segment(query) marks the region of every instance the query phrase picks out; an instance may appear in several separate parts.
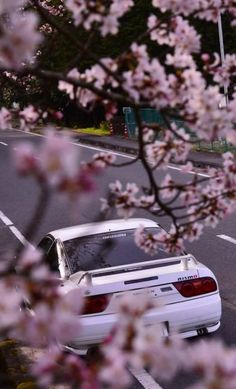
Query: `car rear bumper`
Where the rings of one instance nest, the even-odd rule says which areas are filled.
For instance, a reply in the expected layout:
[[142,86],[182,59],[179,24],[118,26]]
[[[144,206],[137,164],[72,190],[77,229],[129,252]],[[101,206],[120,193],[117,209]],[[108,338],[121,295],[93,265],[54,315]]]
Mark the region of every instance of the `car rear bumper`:
[[[160,323],[164,323],[164,335],[168,336],[179,331],[181,337],[185,338],[199,335],[203,333],[216,331],[220,327],[221,309],[221,301],[219,293],[215,293],[215,294],[182,302],[166,305],[150,311],[144,315],[144,321],[145,325],[150,326]],[[92,345],[100,343],[108,336],[112,329],[117,323],[117,314],[107,314],[105,315],[97,315],[82,317],[79,320],[82,325],[80,336],[79,338],[73,340],[68,346],[74,349],[85,349]]]

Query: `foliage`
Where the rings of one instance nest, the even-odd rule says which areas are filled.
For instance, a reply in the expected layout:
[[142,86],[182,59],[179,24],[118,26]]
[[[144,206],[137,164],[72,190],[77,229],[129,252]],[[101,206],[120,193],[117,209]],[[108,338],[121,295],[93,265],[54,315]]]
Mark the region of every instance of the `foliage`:
[[77,132],[79,132],[78,133],[94,135],[101,136],[105,136],[110,135],[109,129],[107,128],[108,127],[103,125],[105,124],[101,124],[100,128],[96,128],[92,127],[93,128],[88,128],[80,129],[82,128],[76,129],[73,130]]

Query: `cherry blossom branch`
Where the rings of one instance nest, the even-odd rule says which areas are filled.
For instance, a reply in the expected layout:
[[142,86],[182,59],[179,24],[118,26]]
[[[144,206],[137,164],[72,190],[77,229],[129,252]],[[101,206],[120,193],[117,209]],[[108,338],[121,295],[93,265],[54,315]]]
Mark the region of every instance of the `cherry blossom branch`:
[[138,136],[139,138],[139,157],[141,160],[148,177],[150,184],[150,193],[154,193],[155,199],[155,200],[160,207],[166,212],[166,215],[170,216],[173,221],[174,225],[176,225],[176,218],[172,211],[167,207],[165,205],[161,200],[159,194],[158,189],[155,178],[154,179],[153,173],[148,164],[144,155],[144,146],[142,130],[142,123],[139,110],[135,107],[135,111],[136,121],[138,126],[139,132]]
[[199,142],[199,140],[195,141],[191,139],[192,138],[187,139],[183,136],[177,131],[176,132],[171,124],[170,120],[168,119],[166,110],[161,110],[161,113],[165,123],[169,131],[173,133],[175,137],[186,143],[194,144],[198,142]]
[[114,167],[121,168],[123,167],[132,165],[139,161],[139,157],[138,156],[136,157],[132,160],[125,162],[117,163],[113,163],[109,166]]
[[75,87],[79,87],[90,90],[96,94],[96,95],[101,97],[105,99],[111,99],[109,100],[120,102],[120,103],[132,105],[133,104],[133,100],[121,94],[109,91],[105,91],[104,89],[100,89],[94,86],[94,84],[81,81],[82,80],[76,80],[72,77],[66,76],[61,73],[56,72],[48,70],[30,69],[21,72],[21,74],[32,74],[37,75],[43,78],[49,79],[53,79],[59,81],[64,81],[69,83],[75,86]]
[[80,43],[73,34],[68,31],[68,29],[67,29],[56,21],[54,17],[53,19],[50,14],[39,4],[38,0],[31,0],[33,4],[34,4],[38,11],[49,24],[53,26],[75,45],[75,47],[79,48],[81,51],[81,53],[86,53],[95,63],[99,64],[104,71],[111,76],[119,83],[122,81],[118,75],[110,70],[107,66],[105,66],[103,62],[101,62],[99,57],[95,55],[92,51],[89,50],[86,45],[80,44]]

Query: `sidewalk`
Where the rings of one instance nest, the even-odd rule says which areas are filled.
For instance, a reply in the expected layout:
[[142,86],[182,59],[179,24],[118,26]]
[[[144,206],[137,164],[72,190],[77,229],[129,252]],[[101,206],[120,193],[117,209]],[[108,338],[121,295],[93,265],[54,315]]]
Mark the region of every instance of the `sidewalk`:
[[[136,155],[138,151],[138,145],[137,141],[114,135],[108,136],[101,136],[84,134],[80,134],[73,132],[76,139],[79,142],[112,150],[116,150],[122,152]],[[209,166],[214,167],[222,167],[222,158],[221,154],[213,152],[195,151],[193,150],[189,152],[188,161],[192,162],[194,166],[199,167],[205,167]]]

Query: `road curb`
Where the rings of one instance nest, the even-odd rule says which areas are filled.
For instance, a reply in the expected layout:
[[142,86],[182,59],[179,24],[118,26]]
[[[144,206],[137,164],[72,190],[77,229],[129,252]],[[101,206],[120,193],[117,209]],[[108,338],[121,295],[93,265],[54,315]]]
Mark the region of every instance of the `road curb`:
[[85,144],[89,144],[93,146],[100,147],[107,149],[114,150],[122,152],[129,154],[136,155],[138,154],[138,148],[131,147],[115,144],[109,143],[109,144],[100,140],[82,138],[80,137],[76,137],[76,140],[78,140],[78,142]]

